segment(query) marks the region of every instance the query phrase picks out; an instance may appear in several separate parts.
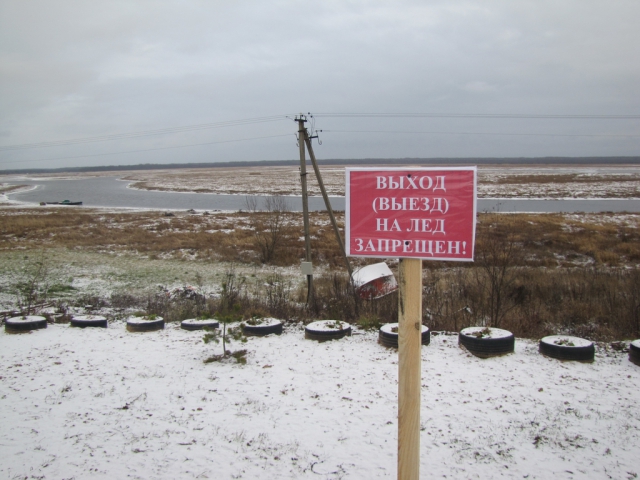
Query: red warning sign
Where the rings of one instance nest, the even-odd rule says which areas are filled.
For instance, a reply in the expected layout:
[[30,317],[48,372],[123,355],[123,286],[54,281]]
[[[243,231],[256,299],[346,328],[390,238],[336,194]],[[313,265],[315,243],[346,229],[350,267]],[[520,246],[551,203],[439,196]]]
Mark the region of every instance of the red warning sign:
[[345,234],[347,256],[387,258],[419,258],[428,260],[473,261],[475,238],[477,198],[477,167],[444,167],[438,168],[346,168],[346,191]]

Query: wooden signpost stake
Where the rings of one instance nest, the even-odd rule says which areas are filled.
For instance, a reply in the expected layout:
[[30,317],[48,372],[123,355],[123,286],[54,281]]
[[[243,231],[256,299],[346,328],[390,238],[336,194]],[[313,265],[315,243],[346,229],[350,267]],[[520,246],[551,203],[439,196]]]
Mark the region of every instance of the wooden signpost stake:
[[420,475],[421,332],[422,322],[422,260],[473,261],[475,238],[477,175],[477,167],[436,167],[432,168],[346,168],[345,255],[368,258],[399,258],[398,367],[398,480],[418,480]]
[[421,387],[421,348],[422,306],[422,259],[399,259],[399,300],[398,353],[399,357],[398,366],[399,379],[398,388],[398,480],[419,480],[420,452],[420,409]]

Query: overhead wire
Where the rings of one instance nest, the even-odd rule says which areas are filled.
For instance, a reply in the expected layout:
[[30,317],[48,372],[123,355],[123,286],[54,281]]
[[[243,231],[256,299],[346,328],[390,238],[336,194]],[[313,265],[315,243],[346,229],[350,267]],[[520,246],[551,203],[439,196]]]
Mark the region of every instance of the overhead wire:
[[[80,138],[64,140],[8,145],[0,146],[0,152],[36,148],[74,145],[78,144],[117,140],[195,131],[209,129],[229,127],[286,120],[291,120],[291,114],[283,114],[250,118],[166,128]],[[640,115],[565,115],[543,114],[466,114],[444,113],[317,113],[311,116],[314,122],[314,117],[353,118],[462,118],[503,119],[621,119],[640,119]]]
[[73,156],[69,156],[32,160],[0,161],[0,164],[24,163],[39,162],[85,158],[96,157],[114,155],[145,152],[163,150],[189,147],[207,145],[238,142],[244,141],[291,136],[296,136],[292,133],[288,133],[286,134],[272,135],[239,139],[218,141],[184,145],[160,147],[155,148],[104,153]]
[[634,134],[564,134],[542,133],[509,133],[487,132],[456,132],[434,131],[419,131],[363,130],[343,130],[323,129],[319,132],[326,133],[373,133],[396,134],[421,134],[444,135],[470,135],[493,136],[535,136],[558,137],[620,137],[624,138],[629,137],[640,137],[640,135]]
[[471,118],[494,119],[591,119],[595,120],[608,119],[628,120],[629,119],[640,119],[640,115],[593,115],[581,114],[575,115],[553,114],[475,114],[463,113],[459,114],[453,113],[314,113],[315,117],[354,118],[398,118],[402,117],[407,118]]
[[272,116],[251,118],[192,125],[140,131],[98,136],[55,141],[30,143],[0,146],[0,152],[5,151],[60,146],[64,146],[87,143],[144,137],[149,136],[188,132],[209,129],[238,126],[278,121],[288,119],[287,115],[274,115]]
[[[227,127],[240,126],[286,120],[293,120],[292,114],[284,114],[190,125],[132,132],[64,140],[0,146],[0,153],[38,148],[65,146],[159,135],[163,135]],[[478,119],[567,119],[610,120],[631,120],[640,119],[640,115],[566,115],[544,114],[499,114],[437,113],[354,113],[329,112],[325,113],[308,114],[311,120],[311,133],[315,131],[315,121],[316,117],[331,118],[455,118]],[[315,132],[331,133],[364,133],[397,134],[454,135],[509,136],[580,137],[631,138],[640,137],[640,135],[626,134],[581,134],[470,132],[374,130],[345,130],[323,129]],[[241,139],[210,142],[114,152],[38,159],[27,162],[41,162],[135,153],[227,143],[288,136],[289,134],[261,136]],[[26,160],[1,162],[5,164],[24,162]]]

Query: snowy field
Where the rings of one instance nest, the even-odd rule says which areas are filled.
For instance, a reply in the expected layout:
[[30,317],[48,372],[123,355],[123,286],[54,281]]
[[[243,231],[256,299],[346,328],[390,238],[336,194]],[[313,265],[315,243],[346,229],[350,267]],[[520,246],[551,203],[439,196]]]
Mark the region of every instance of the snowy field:
[[[640,198],[640,165],[585,166],[581,165],[527,166],[502,165],[498,166],[480,165],[478,169],[478,198],[556,198]],[[248,195],[300,195],[300,174],[298,166],[290,166],[183,169],[77,173],[43,174],[29,175],[28,178],[41,179],[49,178],[68,179],[103,176],[116,177],[130,182],[129,188],[145,190]],[[320,166],[324,184],[329,195],[345,196],[345,167],[335,166]],[[309,167],[309,194],[317,196],[321,194],[313,170]],[[19,190],[8,190],[8,185],[1,183],[10,179],[15,183],[26,177],[0,175],[0,194],[4,191],[15,193]]]
[[[498,167],[481,165],[478,169],[478,198],[640,198],[640,167],[635,165],[613,166],[539,166],[532,167],[503,165]],[[283,195],[300,194],[299,168],[294,166],[287,167],[213,168],[197,170],[198,174],[194,176],[194,170],[170,170],[127,172],[122,178],[133,182],[130,188],[166,191],[206,192],[230,194],[279,194]],[[344,196],[345,167],[325,166],[320,168],[328,195]],[[308,185],[310,195],[321,195],[312,169]]]
[[[397,353],[377,345],[377,332],[358,332],[349,338],[321,344],[304,339],[302,326],[290,326],[281,337],[249,338],[247,364],[203,363],[204,359],[221,351],[221,345],[203,344],[201,332],[186,332],[174,324],[159,332],[128,333],[123,322],[112,322],[108,329],[75,329],[61,324],[20,336],[0,333],[0,479],[84,479],[91,478],[174,479],[178,478],[245,479],[354,479],[395,478],[397,439]],[[599,344],[594,364],[562,362],[539,355],[535,341],[517,340],[515,354],[481,361],[458,347],[456,335],[433,335],[431,345],[422,348],[421,472],[423,478],[634,479],[640,474],[640,368],[629,362],[626,353],[617,353]]]

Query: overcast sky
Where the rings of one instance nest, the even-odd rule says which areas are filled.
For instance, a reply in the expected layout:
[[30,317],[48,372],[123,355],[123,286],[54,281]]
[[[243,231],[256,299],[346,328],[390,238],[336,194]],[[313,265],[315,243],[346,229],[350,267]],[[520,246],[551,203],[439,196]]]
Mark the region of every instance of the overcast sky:
[[[0,170],[18,168],[289,159],[297,158],[294,122],[284,116],[312,112],[323,144],[316,147],[317,158],[410,157],[605,156],[640,155],[640,119],[467,118],[333,117],[322,113],[392,113],[558,115],[640,115],[640,1],[634,0],[333,1],[240,1],[192,0],[172,1],[0,0]],[[67,141],[254,118],[275,117],[274,121],[83,143]],[[5,147],[62,141],[67,144],[51,147],[9,149]]]

